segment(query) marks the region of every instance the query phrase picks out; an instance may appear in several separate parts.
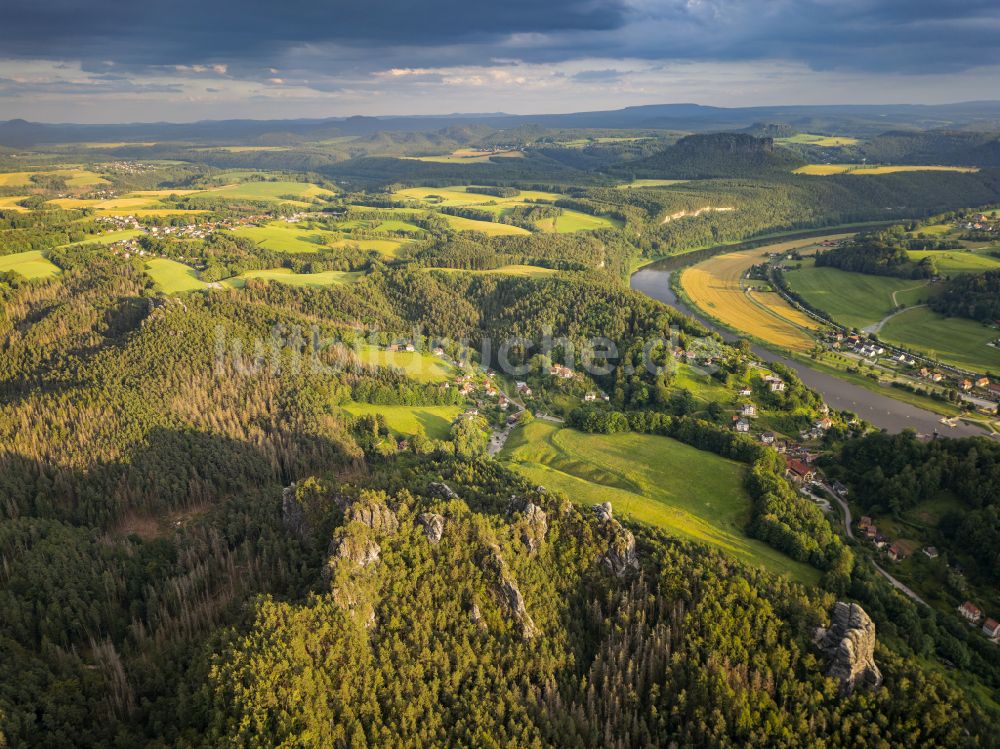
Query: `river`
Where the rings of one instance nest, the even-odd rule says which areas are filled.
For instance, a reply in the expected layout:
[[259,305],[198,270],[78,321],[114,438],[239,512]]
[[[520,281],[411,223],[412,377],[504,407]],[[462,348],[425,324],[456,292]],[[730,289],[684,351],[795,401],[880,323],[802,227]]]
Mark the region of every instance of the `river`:
[[[895,433],[911,428],[922,434],[930,435],[937,431],[943,436],[987,436],[988,432],[981,427],[960,421],[953,427],[941,422],[941,416],[932,412],[888,397],[815,369],[758,345],[752,345],[752,351],[763,361],[781,363],[794,370],[806,385],[821,394],[828,405],[833,409],[851,411],[877,427]],[[635,272],[630,279],[630,287],[668,305],[696,319],[708,328],[717,332],[727,341],[735,341],[737,336],[718,327],[679,300],[669,284],[672,271],[703,260],[712,255],[735,250],[729,247],[670,257]]]

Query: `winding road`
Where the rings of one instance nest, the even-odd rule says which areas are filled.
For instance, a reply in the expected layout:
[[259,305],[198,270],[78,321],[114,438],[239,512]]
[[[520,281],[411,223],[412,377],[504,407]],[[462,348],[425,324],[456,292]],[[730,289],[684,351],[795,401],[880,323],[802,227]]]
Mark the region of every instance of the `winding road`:
[[[925,606],[930,606],[923,599],[910,588],[894,577],[872,559],[871,561],[875,569],[896,589],[913,600]],[[855,539],[852,528],[852,516],[848,504],[835,493],[832,488],[824,484],[821,484],[824,490],[837,501],[844,513],[843,517],[846,534],[849,539]]]

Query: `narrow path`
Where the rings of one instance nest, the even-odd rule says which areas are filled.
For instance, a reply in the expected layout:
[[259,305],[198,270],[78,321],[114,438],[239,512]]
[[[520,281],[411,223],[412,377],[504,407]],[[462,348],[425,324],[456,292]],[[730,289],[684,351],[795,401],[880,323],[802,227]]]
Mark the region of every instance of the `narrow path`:
[[[925,606],[930,606],[922,598],[906,585],[894,577],[873,560],[871,560],[874,567],[892,586],[913,600]],[[855,539],[852,528],[852,516],[848,504],[843,500],[826,484],[822,484],[823,488],[838,502],[844,513],[844,523],[846,533],[849,539]]]
[[[916,286],[904,289],[900,289],[892,292],[891,296],[893,305],[895,307],[901,306],[896,297],[897,293],[903,292],[907,292],[923,288],[929,285],[929,282],[925,281],[925,282]],[[919,306],[925,306],[924,304]]]
[[[496,431],[491,436],[487,448],[488,455],[494,456],[502,450],[513,429],[519,425],[519,420],[512,423],[506,422],[504,427]],[[507,395],[508,400],[515,408],[518,415],[525,411],[525,407],[523,403]]]
[[[895,310],[878,322],[861,329],[866,333],[878,334],[882,328],[889,320],[898,315],[911,310],[928,306],[925,304],[921,304]],[[895,304],[895,292],[893,292],[893,300]]]

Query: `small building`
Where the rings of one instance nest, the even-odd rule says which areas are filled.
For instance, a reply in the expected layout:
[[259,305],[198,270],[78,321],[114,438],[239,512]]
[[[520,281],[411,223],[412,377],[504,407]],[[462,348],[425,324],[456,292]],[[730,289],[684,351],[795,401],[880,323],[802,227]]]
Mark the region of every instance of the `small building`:
[[760,435],[760,440],[763,444],[768,445],[773,445],[775,441],[775,434],[772,432],[765,432]]
[[939,554],[937,549],[933,546],[927,546],[922,550],[925,555],[930,559],[934,559],[938,558]]
[[532,390],[526,382],[520,381],[516,381],[516,391],[526,396],[532,396]]
[[865,537],[871,540],[875,540],[879,534],[875,525],[870,525],[863,528],[864,533]]
[[747,417],[757,417],[757,407],[752,403],[744,403],[741,408],[741,412],[742,416]]
[[748,387],[744,387],[739,391],[739,395],[743,397],[750,397],[753,393],[752,389]]
[[740,419],[736,424],[736,432],[747,433],[750,431],[750,423],[744,419]]
[[771,392],[783,392],[785,389],[785,382],[779,379],[774,379],[769,382],[769,388]]
[[812,481],[815,477],[815,470],[805,463],[800,460],[792,458],[786,458],[786,474],[793,482],[800,483]]
[[977,379],[975,383],[976,387],[984,389],[988,389],[990,386],[990,382],[989,378],[984,376]]
[[815,426],[820,429],[825,431],[830,429],[833,425],[833,421],[828,417],[823,417],[815,422]]
[[931,376],[932,381],[938,383],[936,382],[941,382],[944,378],[943,374],[942,374],[938,372],[934,372]]
[[975,605],[969,601],[966,601],[958,607],[958,613],[969,622],[973,624],[977,623],[982,616],[981,610]]
[[973,382],[966,378],[961,380],[959,386],[962,391],[970,391],[973,387]]
[[442,357],[446,354],[445,353],[444,349],[440,347],[435,347],[432,352],[434,356],[438,357]]
[[991,618],[987,618],[982,625],[982,630],[983,634],[992,640],[1000,639],[1000,622],[997,621]]
[[844,484],[838,481],[833,481],[832,487],[836,495],[842,498],[848,496],[849,491],[848,487]]
[[890,559],[895,562],[902,561],[903,559],[907,558],[908,554],[907,550],[901,545],[897,543],[893,543],[889,548],[887,553]]
[[572,378],[574,374],[572,369],[565,366],[556,364],[551,366],[549,372],[551,376],[564,379]]
[[859,527],[863,529],[873,526],[873,522],[871,516],[862,516],[859,521]]

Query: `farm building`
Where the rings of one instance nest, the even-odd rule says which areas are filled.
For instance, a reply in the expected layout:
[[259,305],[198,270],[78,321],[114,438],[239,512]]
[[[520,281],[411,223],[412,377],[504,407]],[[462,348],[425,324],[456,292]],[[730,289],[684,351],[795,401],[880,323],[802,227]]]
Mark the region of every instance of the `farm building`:
[[982,633],[992,640],[1000,639],[1000,622],[988,617],[982,625]]

